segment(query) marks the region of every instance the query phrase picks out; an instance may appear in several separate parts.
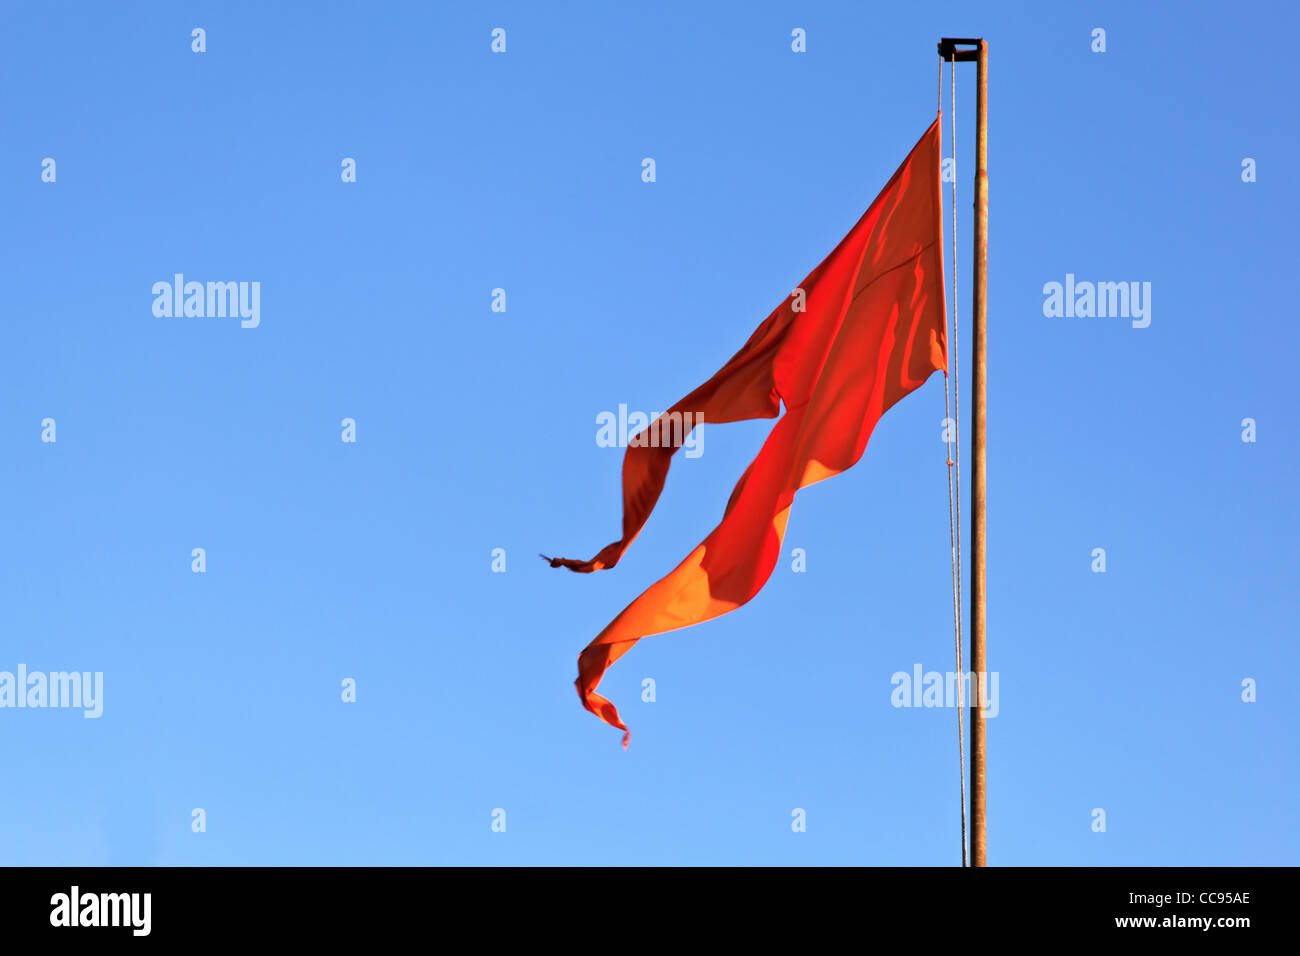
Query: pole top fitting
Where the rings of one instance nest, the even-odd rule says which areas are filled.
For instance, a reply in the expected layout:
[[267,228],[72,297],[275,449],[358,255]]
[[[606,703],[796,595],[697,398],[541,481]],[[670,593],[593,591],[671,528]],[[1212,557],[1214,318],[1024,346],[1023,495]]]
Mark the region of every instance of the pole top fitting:
[[[958,62],[970,62],[977,61],[984,42],[983,38],[956,38],[944,37],[938,43],[938,55],[945,60],[954,60]],[[967,47],[971,49],[958,49],[958,47]]]

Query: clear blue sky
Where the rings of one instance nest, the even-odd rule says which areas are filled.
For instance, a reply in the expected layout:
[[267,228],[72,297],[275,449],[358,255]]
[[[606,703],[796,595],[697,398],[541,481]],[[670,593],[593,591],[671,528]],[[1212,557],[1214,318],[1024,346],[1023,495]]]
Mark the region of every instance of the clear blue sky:
[[[937,4],[780,3],[556,4],[15,3],[0,11],[0,224],[8,292],[0,374],[4,541],[0,554],[0,670],[104,672],[104,713],[0,708],[0,864],[955,864],[959,854],[954,711],[890,706],[893,672],[953,667],[940,378],[885,415],[858,467],[798,495],[779,568],[750,606],[702,627],[644,641],[610,671],[602,688],[633,727],[632,749],[581,708],[573,687],[578,652],[626,602],[679,561],[710,529],[771,423],[705,427],[703,456],[677,462],[655,516],[616,571],[579,576],[545,567],[536,552],[587,558],[618,535],[620,450],[595,444],[600,411],[663,409],[713,373],[854,223],[935,114],[938,37],[984,34],[990,41],[989,666],[1000,674],[1000,713],[989,725],[989,862],[996,864],[1294,864],[1300,861],[1296,669],[1295,221],[1295,72],[1277,42],[1298,27],[1292,6]],[[262,322],[154,316],[152,286],[180,272],[197,281],[260,281]],[[1044,283],[1077,279],[1152,283],[1152,322],[1043,316]],[[959,72],[960,316],[968,323],[974,69]],[[507,53],[489,51],[494,27],[507,30]],[[357,183],[341,182],[342,158],[357,160]],[[792,29],[807,30],[807,53],[790,51]],[[340,701],[342,679],[357,680],[357,703]],[[343,418],[356,419],[357,443],[340,441]],[[1241,182],[1243,158],[1256,159],[1258,182]],[[807,811],[807,833],[791,832],[792,809]],[[191,52],[192,28],[206,29],[206,53]],[[1242,442],[1242,418],[1257,420],[1257,442]]]

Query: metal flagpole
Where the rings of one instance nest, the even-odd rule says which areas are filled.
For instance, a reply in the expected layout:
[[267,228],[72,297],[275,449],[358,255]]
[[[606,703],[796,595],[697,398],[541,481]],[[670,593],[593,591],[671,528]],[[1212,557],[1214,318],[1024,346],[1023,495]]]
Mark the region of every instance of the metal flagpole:
[[970,646],[971,693],[970,722],[970,865],[986,866],[986,795],[984,699],[987,690],[985,628],[986,569],[985,565],[986,445],[986,374],[987,370],[986,289],[988,205],[986,162],[987,140],[987,44],[983,39],[943,38],[937,48],[942,59],[977,63],[976,152],[973,286],[972,431],[971,448],[971,615]]

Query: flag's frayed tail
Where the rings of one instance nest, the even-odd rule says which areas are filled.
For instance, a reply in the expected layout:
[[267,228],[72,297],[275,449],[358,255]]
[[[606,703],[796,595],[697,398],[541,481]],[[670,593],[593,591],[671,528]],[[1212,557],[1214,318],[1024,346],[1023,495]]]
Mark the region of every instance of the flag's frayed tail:
[[605,671],[631,644],[631,642],[613,651],[610,644],[601,643],[598,638],[581,653],[578,660],[579,677],[575,680],[575,686],[584,707],[607,724],[624,731],[622,746],[626,752],[630,741],[630,731],[621,719],[614,704],[595,691]]
[[610,725],[623,730],[622,747],[625,752],[628,748],[631,736],[630,732],[620,718],[614,705],[605,698],[592,691],[583,690],[583,678],[579,677],[575,684],[584,707]]

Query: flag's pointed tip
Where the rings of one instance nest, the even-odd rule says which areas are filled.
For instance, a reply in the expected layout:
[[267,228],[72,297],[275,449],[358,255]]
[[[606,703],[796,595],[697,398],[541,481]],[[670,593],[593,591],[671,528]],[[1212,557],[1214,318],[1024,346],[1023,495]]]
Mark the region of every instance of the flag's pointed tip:
[[626,752],[628,749],[630,741],[630,731],[625,731],[625,733],[622,742],[622,749]]

